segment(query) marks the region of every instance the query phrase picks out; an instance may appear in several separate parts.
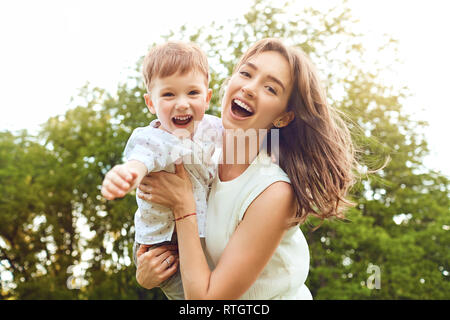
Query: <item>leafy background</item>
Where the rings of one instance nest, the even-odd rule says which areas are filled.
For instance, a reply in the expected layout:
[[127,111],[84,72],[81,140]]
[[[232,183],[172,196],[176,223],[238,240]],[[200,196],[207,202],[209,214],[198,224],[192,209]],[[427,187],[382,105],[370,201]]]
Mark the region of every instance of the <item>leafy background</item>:
[[[257,0],[243,18],[229,21],[226,26],[214,23],[201,28],[173,30],[162,38],[196,41],[209,55],[211,69],[211,84],[214,94],[209,113],[220,115],[220,84],[230,73],[238,58],[254,41],[266,37],[278,37],[306,51],[318,68],[327,88],[330,104],[344,112],[359,149],[363,172],[381,166],[389,156],[390,161],[384,169],[374,174],[363,175],[352,190],[351,197],[358,205],[347,212],[347,221],[326,221],[318,230],[312,231],[319,222],[312,219],[300,227],[308,241],[311,254],[310,272],[306,283],[315,299],[449,299],[450,225],[449,179],[442,174],[425,168],[422,163],[429,150],[421,129],[428,124],[412,119],[402,108],[406,97],[411,94],[407,88],[385,82],[385,75],[389,68],[378,61],[366,61],[366,48],[363,36],[357,32],[358,27],[345,3],[326,12],[309,8],[293,14],[288,1],[281,7],[273,7],[267,0]],[[141,60],[136,63],[135,72],[113,92],[87,85],[78,92],[77,100],[81,102],[62,116],[50,117],[36,136],[24,131],[14,133],[7,131],[0,132],[0,266],[1,273],[0,294],[1,299],[165,299],[159,289],[145,290],[136,283],[134,266],[131,258],[134,235],[133,216],[136,207],[134,194],[113,202],[104,201],[99,192],[103,176],[112,166],[122,161],[122,153],[126,142],[134,127],[147,125],[152,118],[143,101],[144,86],[140,74]],[[396,40],[386,37],[379,45],[379,53],[396,50]],[[380,268],[379,287],[374,289],[370,284],[372,265]]]

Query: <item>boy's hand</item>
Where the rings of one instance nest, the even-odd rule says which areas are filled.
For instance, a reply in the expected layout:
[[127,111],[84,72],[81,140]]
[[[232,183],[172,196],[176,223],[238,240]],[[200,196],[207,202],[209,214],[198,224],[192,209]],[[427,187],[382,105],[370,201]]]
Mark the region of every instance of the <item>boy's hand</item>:
[[128,192],[132,190],[136,183],[136,178],[138,177],[138,173],[134,170],[126,165],[123,164],[114,166],[106,175],[102,185],[101,193],[106,199],[111,200],[118,198],[124,197]]

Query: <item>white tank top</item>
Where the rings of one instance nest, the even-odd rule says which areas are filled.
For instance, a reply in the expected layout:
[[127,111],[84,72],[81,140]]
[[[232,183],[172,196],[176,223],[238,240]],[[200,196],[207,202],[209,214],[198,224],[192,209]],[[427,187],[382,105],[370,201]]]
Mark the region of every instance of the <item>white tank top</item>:
[[[278,181],[284,181],[290,183],[288,176],[277,164],[273,163],[266,152],[261,151],[249,167],[238,177],[230,181],[222,182],[217,175],[212,185],[208,201],[206,228],[206,250],[213,266],[217,265],[220,257],[235,230],[242,219],[248,207],[260,193],[272,184]],[[312,299],[311,293],[304,283],[308,275],[310,258],[308,246],[303,234],[298,226],[294,226],[287,231],[277,249],[256,281],[240,298],[245,300],[292,299]]]

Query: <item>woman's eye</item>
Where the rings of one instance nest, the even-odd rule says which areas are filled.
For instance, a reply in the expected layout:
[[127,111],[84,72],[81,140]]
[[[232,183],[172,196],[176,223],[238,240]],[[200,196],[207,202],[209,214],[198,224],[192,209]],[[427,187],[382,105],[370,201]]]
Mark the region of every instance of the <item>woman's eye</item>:
[[269,86],[266,87],[271,93],[276,94],[277,94],[276,90],[273,88]]
[[244,76],[245,77],[250,77],[250,74],[248,72],[244,71],[240,71],[240,74]]

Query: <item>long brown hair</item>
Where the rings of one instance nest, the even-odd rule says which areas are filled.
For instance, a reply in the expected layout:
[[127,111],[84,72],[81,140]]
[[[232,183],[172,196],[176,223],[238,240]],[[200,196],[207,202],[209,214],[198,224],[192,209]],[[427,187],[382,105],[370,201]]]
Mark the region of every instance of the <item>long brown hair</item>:
[[[241,58],[235,68],[234,72],[251,57],[265,51],[276,51],[286,58],[290,65],[291,69],[292,92],[288,102],[287,111],[292,111],[295,115],[294,121],[279,130],[279,164],[289,177],[294,191],[297,203],[297,209],[295,223],[303,223],[310,214],[322,219],[335,217],[344,218],[343,212],[344,208],[355,205],[345,198],[349,189],[353,184],[355,180],[354,170],[357,164],[355,152],[350,133],[339,112],[327,103],[325,91],[322,86],[315,67],[305,53],[299,48],[286,46],[278,39],[268,38],[256,42]],[[267,138],[270,147],[270,129]]]

